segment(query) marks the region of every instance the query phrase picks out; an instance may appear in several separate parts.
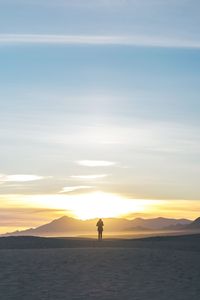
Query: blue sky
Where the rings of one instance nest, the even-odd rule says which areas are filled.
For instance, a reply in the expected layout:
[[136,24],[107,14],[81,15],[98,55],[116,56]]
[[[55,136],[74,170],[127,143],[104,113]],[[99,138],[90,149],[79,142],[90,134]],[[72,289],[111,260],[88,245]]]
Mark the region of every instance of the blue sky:
[[[200,48],[199,19],[200,5],[198,1],[159,1],[155,0],[145,1],[92,1],[88,0],[76,1],[19,1],[0,1],[0,133],[1,143],[0,154],[1,160],[0,169],[1,195],[30,195],[47,194],[56,195],[65,190],[66,197],[69,191],[78,194],[97,191],[108,193],[116,193],[124,198],[136,199],[200,200],[200,192],[198,179],[200,175],[200,142],[199,138],[200,86]],[[93,166],[80,163],[83,161],[96,162]],[[10,177],[14,175],[24,175],[37,177]]]

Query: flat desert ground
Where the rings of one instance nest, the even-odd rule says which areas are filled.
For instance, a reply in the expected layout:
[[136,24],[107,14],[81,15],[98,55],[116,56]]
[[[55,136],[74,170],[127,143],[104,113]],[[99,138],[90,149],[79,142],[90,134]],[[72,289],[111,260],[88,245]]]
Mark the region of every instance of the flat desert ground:
[[100,242],[85,239],[81,240],[73,239],[42,239],[28,237],[20,238],[0,238],[0,300],[63,300],[67,299],[92,300],[111,300],[200,300],[200,235],[193,236],[153,238],[137,240],[107,240]]

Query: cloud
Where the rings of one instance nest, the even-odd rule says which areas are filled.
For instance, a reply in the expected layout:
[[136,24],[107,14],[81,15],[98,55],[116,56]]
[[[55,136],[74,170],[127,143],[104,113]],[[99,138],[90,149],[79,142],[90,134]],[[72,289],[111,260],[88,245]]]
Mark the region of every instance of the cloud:
[[63,187],[61,191],[58,193],[66,193],[75,191],[85,189],[90,189],[94,187],[92,186],[74,186],[70,187]]
[[0,44],[8,45],[11,44],[42,44],[65,45],[110,45],[133,46],[153,47],[172,48],[193,48],[200,49],[200,40],[192,39],[169,38],[160,36],[141,35],[121,36],[109,35],[111,36],[101,35],[58,35],[36,34],[0,34]]
[[96,179],[103,178],[108,176],[108,174],[97,174],[93,175],[78,175],[70,176],[71,178],[80,179],[84,179],[82,180],[87,179]]
[[[62,7],[86,7],[90,6],[95,7],[106,7],[116,5],[121,7],[122,5],[126,4],[127,1],[125,0],[103,0],[99,1],[89,0],[72,0],[74,1],[68,0],[56,0],[58,1],[50,0],[28,0],[30,1],[24,0],[1,0],[1,3],[12,4],[17,4],[15,3],[26,5],[32,5],[39,6],[43,5],[49,7],[49,6]],[[138,0],[131,0],[135,2]]]
[[93,160],[80,160],[82,161],[77,161],[77,165],[78,164],[82,166],[95,167],[104,167],[111,166],[117,164],[114,162],[109,161]]
[[40,180],[44,178],[44,177],[36,175],[30,175],[20,174],[10,175],[6,175],[0,174],[0,183],[11,182],[26,182]]

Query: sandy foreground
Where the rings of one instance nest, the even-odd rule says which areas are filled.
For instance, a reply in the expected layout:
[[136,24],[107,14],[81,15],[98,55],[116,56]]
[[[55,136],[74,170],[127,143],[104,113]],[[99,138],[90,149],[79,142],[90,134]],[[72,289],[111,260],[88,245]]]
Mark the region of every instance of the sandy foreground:
[[199,237],[186,237],[173,239],[167,238],[144,241],[108,241],[101,244],[84,241],[77,244],[72,240],[67,248],[19,249],[0,249],[0,299],[3,300],[47,300],[81,299],[88,300],[92,299],[141,300],[200,300],[200,264]]

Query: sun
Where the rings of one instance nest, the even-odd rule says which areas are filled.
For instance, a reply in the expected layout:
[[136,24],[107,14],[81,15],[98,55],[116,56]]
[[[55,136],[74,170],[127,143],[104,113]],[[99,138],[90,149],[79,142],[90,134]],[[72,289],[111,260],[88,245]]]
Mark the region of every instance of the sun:
[[123,199],[122,199],[118,196],[101,192],[96,192],[90,194],[81,196],[81,199],[76,203],[78,204],[74,209],[74,213],[76,217],[83,220],[87,219],[96,218],[103,218],[114,217],[118,216],[123,213],[124,209],[123,203]]
[[76,207],[74,207],[74,213],[75,217],[76,217],[83,220],[95,218],[100,218],[118,217],[128,213],[131,209],[132,209],[136,210],[136,205],[133,205],[133,203],[129,203],[129,205],[127,205],[128,203],[124,199],[117,195],[106,193],[100,192],[97,192],[89,194],[85,195],[82,195],[80,199],[78,199]]

